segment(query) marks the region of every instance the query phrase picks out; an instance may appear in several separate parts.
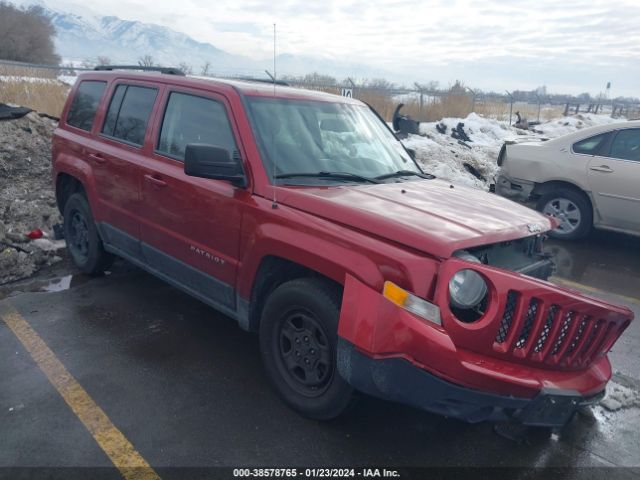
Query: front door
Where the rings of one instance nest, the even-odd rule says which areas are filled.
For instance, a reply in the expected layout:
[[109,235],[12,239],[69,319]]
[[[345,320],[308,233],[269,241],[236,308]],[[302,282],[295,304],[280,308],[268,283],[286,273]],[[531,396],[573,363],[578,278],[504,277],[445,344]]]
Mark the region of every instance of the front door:
[[640,129],[635,128],[616,131],[610,143],[603,154],[591,158],[588,167],[589,180],[597,209],[601,215],[603,224],[612,227],[628,230],[640,231]]
[[141,194],[142,215],[141,230],[142,247],[147,263],[167,279],[178,283],[192,294],[216,306],[235,310],[235,283],[239,252],[242,211],[242,199],[251,198],[248,192],[225,181],[190,177],[184,174],[184,157],[186,145],[190,143],[202,143],[223,147],[238,155],[238,147],[230,122],[226,103],[223,98],[208,94],[186,91],[167,91],[164,103],[164,114],[157,129],[154,154],[142,165]]

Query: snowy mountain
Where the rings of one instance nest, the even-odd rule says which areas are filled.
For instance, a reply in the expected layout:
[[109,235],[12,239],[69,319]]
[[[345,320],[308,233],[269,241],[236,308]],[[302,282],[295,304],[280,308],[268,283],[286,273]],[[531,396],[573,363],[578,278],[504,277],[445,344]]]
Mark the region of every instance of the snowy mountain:
[[[197,41],[188,35],[160,25],[130,20],[124,20],[115,16],[101,16],[88,6],[79,4],[71,0],[25,0],[12,0],[19,5],[39,5],[50,18],[57,32],[55,43],[58,54],[67,62],[71,61],[77,64],[84,61],[95,62],[99,56],[108,57],[112,64],[137,64],[141,57],[149,54],[157,65],[176,66],[184,62],[193,68],[193,73],[199,73],[204,63],[210,63],[210,74],[227,74],[265,77],[264,69],[273,70],[273,59],[255,60],[239,55],[229,53],[210,44]],[[394,77],[385,72],[345,60],[284,53],[277,56],[277,70],[280,75],[298,75],[310,73],[315,71],[342,79],[348,77],[359,78]]]
[[196,41],[187,35],[162,26],[134,21],[123,20],[113,16],[101,16],[88,17],[75,14],[56,11],[45,7],[45,11],[50,17],[57,31],[55,43],[59,53],[63,58],[76,61],[95,60],[99,56],[108,57],[114,63],[136,63],[141,56],[150,55],[156,63],[166,65],[177,65],[183,61],[198,70],[208,61],[216,70],[221,73],[233,70],[242,71],[260,68],[250,59],[236,55],[232,55],[210,44]]

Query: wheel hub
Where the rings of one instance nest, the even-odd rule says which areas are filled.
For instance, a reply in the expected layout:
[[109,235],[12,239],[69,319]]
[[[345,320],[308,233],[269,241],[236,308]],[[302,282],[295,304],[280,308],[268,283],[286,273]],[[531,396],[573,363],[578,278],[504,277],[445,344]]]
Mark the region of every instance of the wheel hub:
[[77,253],[83,257],[87,257],[89,250],[89,230],[88,225],[83,215],[79,212],[74,212],[71,220],[70,245]]
[[581,214],[579,209],[575,203],[565,198],[558,198],[548,201],[543,210],[543,213],[554,216],[560,220],[560,225],[556,228],[560,233],[567,234],[571,233],[579,227],[581,222]]
[[280,361],[289,384],[302,393],[313,396],[322,392],[330,380],[333,370],[333,362],[328,339],[321,324],[312,314],[305,312],[296,312],[287,316],[281,325],[279,340]]

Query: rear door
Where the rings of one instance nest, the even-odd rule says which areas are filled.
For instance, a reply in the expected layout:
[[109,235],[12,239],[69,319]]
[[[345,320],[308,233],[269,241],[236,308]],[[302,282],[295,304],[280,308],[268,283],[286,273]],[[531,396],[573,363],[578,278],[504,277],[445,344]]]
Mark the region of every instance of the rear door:
[[123,81],[115,81],[110,90],[110,98],[102,126],[100,128],[99,141],[89,156],[94,166],[96,186],[104,215],[99,225],[105,241],[111,246],[124,253],[141,259],[139,220],[140,197],[139,192],[140,161],[148,153],[149,147],[145,147],[147,128],[159,91],[156,86],[138,82]]
[[588,168],[588,175],[596,206],[602,217],[602,223],[608,226],[629,230],[640,231],[640,129],[635,128],[617,130],[609,140],[603,152],[591,158]]
[[240,148],[228,103],[222,96],[193,90],[168,88],[163,100],[163,110],[158,116],[154,145],[156,150],[142,166],[141,201],[141,234],[143,251],[148,264],[167,279],[178,283],[195,295],[211,304],[231,310],[235,309],[235,281],[238,262],[243,201],[251,198],[248,191],[234,186],[226,181],[189,177],[184,174],[184,157],[186,145],[190,143],[203,143],[227,148],[234,155],[240,155]]

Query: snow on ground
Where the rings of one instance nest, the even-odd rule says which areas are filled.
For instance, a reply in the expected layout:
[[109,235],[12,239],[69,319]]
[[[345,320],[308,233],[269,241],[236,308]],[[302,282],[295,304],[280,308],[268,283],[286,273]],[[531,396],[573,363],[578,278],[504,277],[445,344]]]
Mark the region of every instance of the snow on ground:
[[607,393],[605,398],[600,403],[600,405],[609,411],[615,411],[626,408],[640,407],[640,394],[635,390],[611,380],[607,386]]
[[[524,130],[510,126],[508,122],[481,117],[482,116],[472,113],[465,118],[445,118],[440,122],[420,123],[420,135],[409,135],[403,142],[406,147],[415,150],[416,158],[426,171],[446,180],[483,189],[488,189],[489,184],[494,182],[499,170],[496,162],[499,151],[505,140],[528,139],[533,141],[541,139],[550,139],[592,126],[622,121],[605,115],[581,114],[554,119],[533,127],[536,131]],[[471,142],[460,142],[451,136],[452,130],[460,123],[464,123],[464,132],[471,138]],[[446,126],[445,134],[439,133],[436,127],[440,123]],[[465,162],[483,178],[478,178],[465,167]]]

